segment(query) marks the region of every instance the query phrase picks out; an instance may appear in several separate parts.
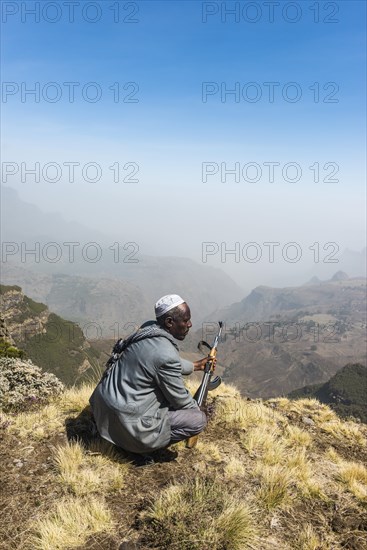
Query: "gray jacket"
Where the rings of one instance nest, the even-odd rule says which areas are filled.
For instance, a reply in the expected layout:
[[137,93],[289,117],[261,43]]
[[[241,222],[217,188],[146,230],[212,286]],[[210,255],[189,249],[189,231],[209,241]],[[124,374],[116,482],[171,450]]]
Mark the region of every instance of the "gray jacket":
[[128,451],[138,453],[144,453],[167,446],[170,441],[171,431],[167,411],[173,409],[198,408],[197,404],[184,385],[182,375],[193,372],[194,367],[192,362],[180,358],[177,348],[171,337],[158,336],[130,343],[121,356],[102,379],[91,396],[90,402],[99,433],[103,438]]

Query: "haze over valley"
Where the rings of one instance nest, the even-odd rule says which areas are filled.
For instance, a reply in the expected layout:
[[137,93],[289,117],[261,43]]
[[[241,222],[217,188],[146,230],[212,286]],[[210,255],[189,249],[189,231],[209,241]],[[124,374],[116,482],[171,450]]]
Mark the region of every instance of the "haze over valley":
[[[25,202],[13,188],[2,186],[2,260],[4,265],[15,265],[45,274],[64,274],[80,276],[117,277],[139,284],[144,281],[145,273],[151,283],[146,286],[153,302],[163,293],[159,290],[163,285],[152,286],[166,276],[169,287],[169,271],[176,266],[181,270],[180,280],[184,281],[190,270],[195,278],[200,266],[211,269],[202,270],[213,282],[208,284],[217,295],[212,308],[216,308],[219,300],[224,305],[241,298],[240,294],[231,297],[225,294],[222,300],[220,286],[215,290],[216,278],[220,276],[214,268],[219,269],[233,279],[231,285],[245,296],[256,286],[263,285],[279,287],[300,285],[315,276],[322,280],[330,279],[336,271],[341,270],[352,276],[366,276],[366,248],[358,248],[363,240],[353,239],[344,247],[333,238],[315,239],[310,235],[297,240],[294,235],[261,234],[255,239],[238,234],[232,239],[224,240],[224,233],[215,238],[208,233],[197,233],[195,240],[190,239],[187,227],[169,225],[171,237],[176,237],[176,247],[166,248],[165,243],[165,233],[157,230],[154,224],[148,228],[142,242],[129,228],[113,233],[109,225],[105,223],[104,232],[93,229],[92,218],[87,226],[77,221],[66,221],[65,216],[57,211],[44,212],[35,202]],[[182,238],[186,235],[186,247],[182,247]],[[203,284],[200,292],[205,292],[207,285]],[[225,224],[219,220],[219,225],[225,229]],[[165,291],[172,292],[172,286]],[[169,249],[171,254],[163,253]],[[177,285],[177,279],[171,282]]]

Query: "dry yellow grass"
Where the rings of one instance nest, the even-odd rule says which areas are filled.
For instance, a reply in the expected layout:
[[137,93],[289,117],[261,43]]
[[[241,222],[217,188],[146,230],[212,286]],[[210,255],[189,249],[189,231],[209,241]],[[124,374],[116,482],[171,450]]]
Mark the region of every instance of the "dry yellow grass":
[[78,388],[72,388],[68,389],[48,404],[36,411],[20,413],[14,417],[9,415],[4,415],[10,422],[10,430],[14,432],[20,437],[35,439],[41,439],[50,437],[54,433],[64,431],[64,422],[67,415],[74,413],[80,413],[88,404],[89,398],[93,390],[92,386],[84,385]]
[[255,518],[255,510],[246,503],[234,498],[216,479],[211,481],[195,478],[179,484],[170,486],[162,491],[160,495],[145,514],[155,531],[151,534],[154,547],[163,548],[167,550],[199,550],[209,547],[213,550],[228,548],[232,550],[259,550],[264,547],[259,541]]
[[[286,495],[287,491],[291,486],[297,489],[302,497],[325,499],[326,497],[320,485],[313,475],[313,466],[307,455],[307,449],[313,440],[310,435],[297,427],[287,426],[283,432],[276,426],[269,426],[265,424],[254,428],[250,428],[242,438],[243,445],[253,459],[257,459],[257,471],[263,479],[260,497],[263,501],[277,500],[277,491],[279,491],[279,501],[283,500],[282,494]],[[266,469],[266,466],[274,466],[276,469]],[[284,470],[276,470],[280,465]],[[297,496],[294,490],[291,495]],[[270,508],[274,505],[265,505]],[[282,486],[286,488],[283,492]]]
[[70,491],[74,494],[78,496],[86,495],[97,491],[102,493],[111,492],[120,489],[124,484],[124,478],[128,470],[128,464],[120,464],[113,462],[107,457],[101,454],[88,452],[76,441],[55,449],[55,461],[57,468],[60,482]]
[[95,384],[84,384],[80,386],[67,389],[58,399],[58,405],[60,409],[64,412],[69,413],[78,413],[82,411],[89,403],[89,399],[95,388]]
[[38,411],[26,413],[21,413],[13,418],[10,426],[10,430],[16,433],[20,438],[39,439],[46,438],[55,433],[64,430],[64,418],[57,404],[51,403]]
[[223,458],[218,445],[214,443],[208,442],[207,442],[201,438],[198,441],[196,448],[205,458],[207,460],[212,460],[218,462],[220,462]]
[[[288,548],[290,538],[282,528],[267,530],[275,508],[286,508],[289,513],[295,500],[302,511],[301,526],[289,526],[292,532],[291,547],[298,550],[328,550],[340,547],[341,534],[323,530],[322,523],[314,525],[315,510],[322,517],[325,509],[319,501],[337,497],[348,501],[356,514],[364,509],[367,499],[367,470],[361,463],[344,460],[337,452],[339,446],[344,458],[349,448],[364,448],[366,427],[350,422],[340,421],[329,408],[314,400],[291,401],[285,398],[271,400],[269,404],[241,399],[236,389],[223,384],[209,396],[215,398],[216,412],[207,431],[200,436],[197,446],[192,452],[187,450],[183,441],[175,445],[179,452],[178,463],[157,465],[151,471],[174,476],[187,476],[184,481],[163,489],[144,469],[129,477],[131,467],[123,462],[114,446],[99,439],[93,440],[86,450],[80,443],[70,443],[54,448],[54,469],[47,472],[48,479],[62,484],[67,494],[61,502],[54,502],[50,510],[37,520],[30,548],[37,550],[64,550],[82,546],[93,533],[102,531],[108,533],[112,525],[111,514],[103,500],[108,492],[123,489],[120,494],[125,496],[138,486],[137,502],[149,483],[153,483],[150,493],[158,496],[147,511],[142,514],[144,536],[151,546],[168,550],[218,550],[226,547],[231,550]],[[65,420],[82,412],[87,405],[93,386],[86,385],[68,390],[54,402],[36,412],[12,416],[9,432],[15,433],[22,446],[42,447],[46,442],[40,440],[65,431]],[[316,425],[310,431],[291,424],[300,420],[296,415],[312,417]],[[194,468],[203,465],[203,474],[192,480]],[[119,514],[114,497],[109,500],[112,512]],[[223,437],[223,442],[212,438],[216,431]],[[335,448],[323,450],[331,441]],[[34,507],[27,517],[34,517]],[[313,513],[308,516],[308,504]]]
[[[212,398],[220,396],[225,397],[233,397],[241,400],[241,396],[239,390],[234,386],[230,384],[226,384],[222,382],[220,386],[214,390],[209,393],[209,398]],[[186,377],[184,380],[186,388],[189,390],[192,395],[194,395],[200,384],[200,381],[194,380]]]
[[288,425],[285,430],[284,437],[285,444],[291,447],[307,447],[311,446],[312,442],[312,437],[307,431],[303,430],[296,426]]
[[284,397],[280,397],[276,398],[272,398],[268,400],[268,403],[271,404],[275,404],[277,408],[281,409],[282,410],[289,410],[290,402],[290,401],[288,398]]
[[286,447],[282,441],[278,441],[274,446],[270,446],[263,451],[262,460],[264,464],[272,465],[284,463],[286,456],[287,451]]
[[210,391],[210,396],[213,397],[221,396],[232,397],[239,399],[242,399],[239,390],[234,386],[230,384],[228,384],[222,383],[220,386],[211,392]]
[[246,429],[252,426],[264,424],[269,425],[286,424],[286,420],[283,415],[271,408],[264,405],[262,401],[249,401],[230,395],[218,395],[216,399],[216,413],[213,422],[220,423],[229,429]]
[[341,459],[341,458],[338,454],[333,447],[329,447],[325,454],[325,458],[329,460],[334,463],[338,463]]
[[298,540],[298,546],[299,550],[328,550],[328,547],[327,547],[321,543],[320,539],[311,524],[305,524],[302,529],[299,535]]
[[178,509],[183,515],[190,510],[189,503],[184,500],[182,486],[178,485],[171,485],[159,496],[148,511],[148,516],[156,521],[164,521],[166,517],[170,517],[177,513]]
[[285,398],[275,398],[269,400],[269,403],[273,403],[277,409],[286,412],[293,412],[301,416],[306,416],[311,418],[316,423],[334,421],[338,420],[336,413],[331,408],[315,399],[304,399],[292,400]]
[[233,480],[244,476],[246,472],[246,469],[243,461],[235,457],[231,457],[227,462],[225,468],[224,466],[224,470],[225,478],[229,480]]
[[254,473],[260,478],[260,487],[257,493],[258,498],[265,508],[269,510],[281,505],[288,504],[292,498],[292,494],[291,490],[292,486],[295,482],[294,478],[289,470],[285,467],[281,465],[274,465],[270,466],[266,465],[258,465]]
[[233,500],[224,510],[218,518],[215,525],[216,545],[212,548],[218,548],[218,550],[224,547],[223,543],[232,550],[254,550],[263,548],[258,536],[258,531],[255,520],[255,512],[244,502]]
[[293,477],[294,483],[302,497],[323,499],[321,500],[328,500],[320,484],[314,475],[316,465],[312,464],[307,454],[306,448],[299,448],[289,454],[285,462],[286,467],[289,469],[289,474]]
[[34,528],[34,535],[32,539],[32,549],[37,550],[64,550],[78,547],[84,544],[89,536],[95,533],[110,531],[113,527],[111,515],[104,502],[101,498],[90,497],[86,498],[78,498],[69,496],[56,504],[55,508],[48,513],[47,516],[38,520]]
[[[365,426],[354,422],[341,420],[327,405],[321,404],[317,399],[308,399],[290,400],[286,398],[269,399],[269,403],[273,403],[277,409],[286,412],[293,412],[301,416],[306,416],[311,418],[319,429],[323,432],[330,435],[338,442],[348,445],[351,444],[363,448],[367,446],[366,430]],[[297,432],[297,428],[286,427],[290,437],[295,443],[297,438],[300,444],[308,446],[311,442],[307,443],[307,435]],[[300,441],[303,437],[303,443]]]
[[362,464],[355,462],[351,462],[343,460],[340,460],[338,464],[338,469],[337,480],[342,482],[355,497],[362,502],[367,502],[367,468]]
[[186,440],[182,440],[184,441],[177,442],[170,446],[170,449],[173,450],[179,451],[185,448],[186,448]]
[[330,447],[325,454],[325,458],[330,461],[329,464],[329,468],[331,476],[359,500],[363,503],[367,503],[367,468],[363,464],[353,461],[349,461],[344,459],[336,452],[334,448]]
[[301,448],[289,453],[286,461],[286,465],[294,471],[298,472],[300,475],[304,475],[304,478],[309,478],[308,473],[310,469],[310,463],[307,457],[305,448]]
[[367,446],[367,442],[366,435],[363,429],[360,425],[352,422],[343,421],[339,419],[332,422],[324,422],[320,423],[320,427],[324,432],[329,434],[334,437],[337,442],[343,443],[347,445],[351,444],[359,447],[364,448]]
[[[260,400],[256,400],[248,401],[242,398],[238,389],[234,386],[222,383],[218,388],[209,393],[209,401],[214,400],[216,405],[216,413],[212,421],[213,424],[220,422],[229,428],[239,429],[244,429],[250,426],[264,423],[279,424],[286,424],[286,420],[284,416],[272,408],[267,406]],[[185,385],[192,395],[195,393],[198,387],[198,382],[189,379],[185,379]]]
[[280,436],[281,431],[275,426],[268,426],[265,424],[254,428],[250,428],[246,433],[242,439],[244,447],[252,458],[257,458],[266,464],[272,464],[283,463],[286,459],[288,450]]

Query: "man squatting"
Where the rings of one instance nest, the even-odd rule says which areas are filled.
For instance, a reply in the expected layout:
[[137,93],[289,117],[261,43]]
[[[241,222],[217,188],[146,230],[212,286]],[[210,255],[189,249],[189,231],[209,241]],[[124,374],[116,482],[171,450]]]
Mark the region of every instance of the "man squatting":
[[180,357],[175,339],[183,341],[192,326],[190,309],[184,300],[178,295],[168,295],[161,298],[155,305],[156,322],[152,321],[145,323],[133,334],[122,343],[122,353],[117,361],[107,370],[91,396],[90,401],[95,421],[100,435],[105,439],[128,452],[140,455],[146,455],[150,452],[165,448],[171,444],[198,434],[206,427],[207,420],[205,415],[184,385],[182,375],[189,375],[195,370],[204,370],[208,357],[193,363]]

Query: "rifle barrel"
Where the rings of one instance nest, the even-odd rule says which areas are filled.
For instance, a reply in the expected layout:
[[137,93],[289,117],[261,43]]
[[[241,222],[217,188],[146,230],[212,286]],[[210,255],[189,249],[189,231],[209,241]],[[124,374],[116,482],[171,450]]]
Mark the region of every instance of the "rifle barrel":
[[[215,338],[213,346],[209,354],[210,360],[209,358],[206,364],[202,381],[194,397],[200,407],[205,403],[212,374],[214,369],[212,367],[212,360],[214,360],[216,356],[216,352],[219,340],[221,335],[223,323],[219,320],[219,330],[217,335]],[[186,446],[189,448],[193,448],[196,444],[198,439],[198,435],[196,435],[191,437],[186,440]],[[215,387],[220,384],[220,378],[218,383]]]

